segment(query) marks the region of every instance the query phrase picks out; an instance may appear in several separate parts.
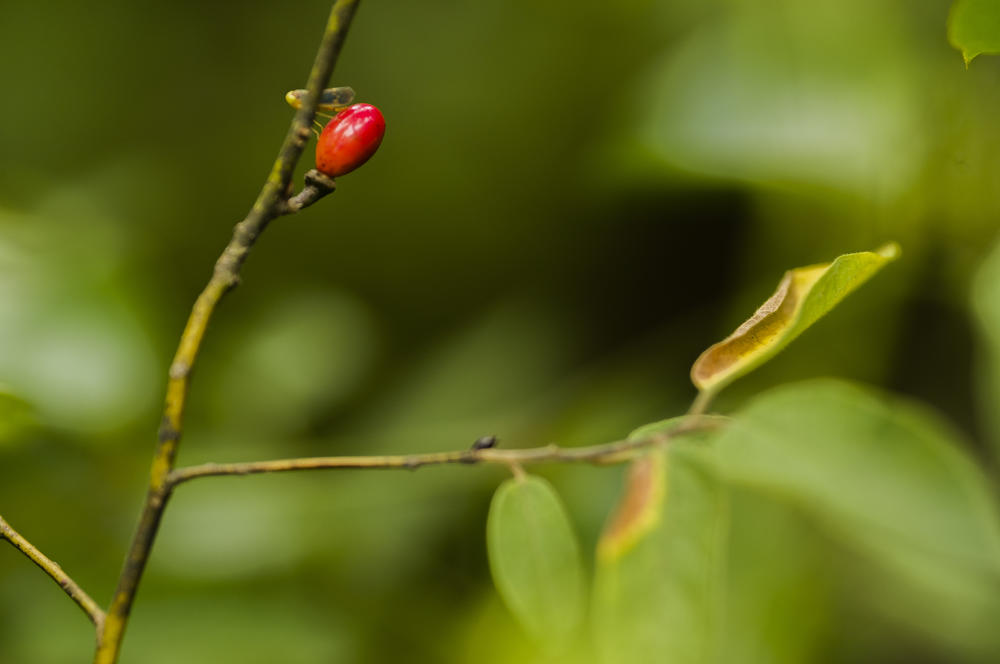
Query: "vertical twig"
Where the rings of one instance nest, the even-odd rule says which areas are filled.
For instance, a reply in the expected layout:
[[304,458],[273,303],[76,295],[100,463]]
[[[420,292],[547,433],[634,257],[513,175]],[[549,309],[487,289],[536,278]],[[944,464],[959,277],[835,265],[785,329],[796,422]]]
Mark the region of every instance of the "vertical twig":
[[[308,79],[309,94],[296,114],[269,175],[249,214],[236,226],[231,240],[217,261],[211,279],[194,304],[169,371],[164,411],[152,465],[150,483],[144,507],[98,642],[94,664],[112,664],[117,660],[126,624],[170,491],[168,476],[173,467],[183,428],[183,416],[188,393],[190,377],[209,321],[222,297],[239,282],[239,272],[252,246],[271,220],[296,208],[290,208],[287,202],[292,174],[308,140],[319,94],[329,79],[360,0],[337,0],[332,9],[321,44]],[[320,193],[329,193],[331,186]]]

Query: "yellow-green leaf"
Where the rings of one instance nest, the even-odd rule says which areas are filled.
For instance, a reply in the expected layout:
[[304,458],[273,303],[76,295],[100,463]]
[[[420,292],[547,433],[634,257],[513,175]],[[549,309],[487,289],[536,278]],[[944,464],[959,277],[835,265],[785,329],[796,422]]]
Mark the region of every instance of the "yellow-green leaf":
[[542,478],[531,476],[525,478],[508,480],[498,488],[491,504],[487,525],[487,540],[489,560],[494,582],[506,604],[527,630],[545,645],[555,650],[565,646],[581,622],[585,601],[584,577],[579,546],[563,504],[550,484]]
[[948,37],[951,44],[961,52],[967,66],[979,54],[1000,54],[1000,3],[996,0],[956,0],[952,6],[948,21]]
[[851,292],[867,280],[888,262],[898,257],[901,251],[896,243],[890,243],[873,252],[861,252],[842,255],[830,263],[797,268],[786,272],[776,291],[754,314],[727,338],[704,351],[691,368],[691,380],[702,393],[715,393],[726,385],[756,368],[773,357],[806,329],[828,312]]

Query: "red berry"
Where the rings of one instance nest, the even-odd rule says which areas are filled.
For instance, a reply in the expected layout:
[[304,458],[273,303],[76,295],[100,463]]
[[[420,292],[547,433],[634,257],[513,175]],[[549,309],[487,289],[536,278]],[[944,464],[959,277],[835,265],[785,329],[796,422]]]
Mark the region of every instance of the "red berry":
[[365,163],[377,150],[382,140],[385,130],[385,121],[381,113],[376,107],[369,104],[359,103],[349,107],[339,113],[327,123],[319,138],[316,149],[316,168],[332,178],[351,172]]

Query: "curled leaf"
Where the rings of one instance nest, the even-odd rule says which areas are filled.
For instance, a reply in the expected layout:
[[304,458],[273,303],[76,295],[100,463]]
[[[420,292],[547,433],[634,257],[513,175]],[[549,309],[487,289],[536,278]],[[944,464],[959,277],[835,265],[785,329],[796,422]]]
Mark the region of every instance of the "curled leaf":
[[599,663],[608,664],[645,664],[655,662],[703,664],[720,661],[716,651],[724,636],[721,616],[725,603],[722,591],[726,571],[725,543],[728,530],[728,496],[724,485],[716,478],[708,448],[700,445],[682,444],[652,451],[636,463],[622,504],[600,542],[595,572],[592,626]]
[[597,552],[599,559],[608,560],[619,557],[635,545],[646,533],[655,528],[661,517],[663,503],[666,491],[666,453],[662,450],[655,450],[634,460],[630,465],[625,485],[625,492],[615,512],[609,521],[599,541]]
[[713,393],[772,358],[801,333],[829,311],[888,262],[898,258],[900,251],[898,244],[890,243],[873,252],[861,252],[842,255],[830,263],[797,268],[786,272],[774,294],[745,322],[727,338],[704,351],[695,362],[691,371],[692,382],[700,391]]

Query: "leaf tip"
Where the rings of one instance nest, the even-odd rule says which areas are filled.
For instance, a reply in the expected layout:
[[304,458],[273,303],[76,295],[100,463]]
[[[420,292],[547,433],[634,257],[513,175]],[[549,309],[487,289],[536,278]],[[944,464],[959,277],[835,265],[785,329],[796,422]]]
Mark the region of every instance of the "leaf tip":
[[897,260],[902,254],[902,250],[899,244],[893,241],[883,245],[876,250],[876,253],[888,260]]

